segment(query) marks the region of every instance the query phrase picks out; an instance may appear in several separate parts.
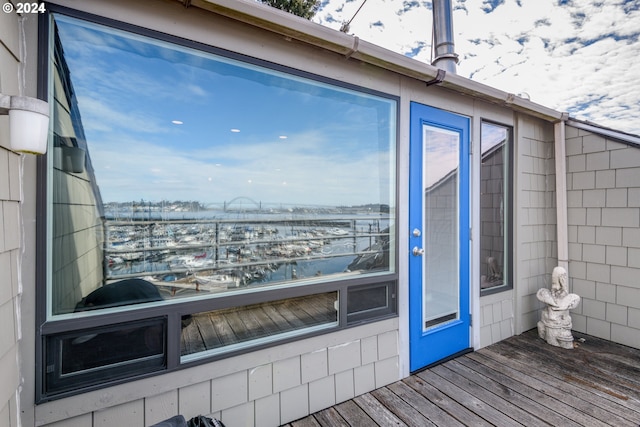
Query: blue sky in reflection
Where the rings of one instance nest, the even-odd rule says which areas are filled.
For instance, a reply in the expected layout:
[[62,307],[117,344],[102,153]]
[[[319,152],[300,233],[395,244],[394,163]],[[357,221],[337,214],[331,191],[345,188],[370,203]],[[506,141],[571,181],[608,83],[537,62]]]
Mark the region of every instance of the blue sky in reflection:
[[75,92],[97,181],[104,201],[129,201],[194,200],[213,205],[241,196],[268,204],[299,205],[354,205],[370,203],[394,203],[395,101],[255,67],[205,53],[59,16],[56,21]]
[[481,126],[481,149],[483,154],[489,151],[493,148],[499,144],[506,142],[508,135],[508,128],[499,125],[495,125],[490,123],[483,122]]

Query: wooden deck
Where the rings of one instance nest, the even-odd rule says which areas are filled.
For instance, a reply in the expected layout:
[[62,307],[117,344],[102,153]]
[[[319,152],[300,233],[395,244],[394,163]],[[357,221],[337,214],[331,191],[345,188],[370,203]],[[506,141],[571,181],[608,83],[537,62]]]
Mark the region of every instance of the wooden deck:
[[504,426],[640,426],[640,350],[619,345],[593,337],[575,333],[576,349],[565,350],[546,345],[534,330],[444,363],[400,381],[288,424],[287,427],[349,426]]
[[338,296],[336,291],[293,298],[272,302],[244,306],[241,311],[237,308],[218,310],[193,315],[187,325],[183,327],[181,337],[182,355],[220,348],[257,339],[291,332],[321,325],[329,325],[338,321],[338,316],[335,304]]

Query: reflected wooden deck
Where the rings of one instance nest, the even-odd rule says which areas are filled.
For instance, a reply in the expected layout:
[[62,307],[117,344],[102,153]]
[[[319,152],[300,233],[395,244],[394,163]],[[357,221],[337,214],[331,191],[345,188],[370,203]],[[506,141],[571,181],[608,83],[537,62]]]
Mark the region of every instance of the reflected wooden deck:
[[565,350],[547,345],[537,337],[536,330],[523,334],[447,362],[400,381],[288,424],[287,427],[350,426],[494,426],[640,426],[640,350],[627,347],[582,334],[573,334],[577,338],[585,338],[574,350]]
[[196,314],[192,316],[191,321],[182,331],[181,339],[182,349],[182,355],[214,349],[255,339],[338,321],[335,306],[337,292],[326,293],[294,298],[268,303],[255,304],[238,309],[228,309]]

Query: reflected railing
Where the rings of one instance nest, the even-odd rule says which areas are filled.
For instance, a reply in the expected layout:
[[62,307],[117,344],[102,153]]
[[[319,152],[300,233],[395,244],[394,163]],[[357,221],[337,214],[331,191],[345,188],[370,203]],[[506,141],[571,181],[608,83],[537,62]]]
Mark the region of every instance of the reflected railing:
[[104,273],[107,282],[132,277],[142,277],[160,287],[169,288],[172,294],[182,290],[206,291],[213,292],[246,286],[259,285],[334,274],[389,269],[390,216],[368,216],[338,217],[311,219],[263,219],[121,220],[105,220]]

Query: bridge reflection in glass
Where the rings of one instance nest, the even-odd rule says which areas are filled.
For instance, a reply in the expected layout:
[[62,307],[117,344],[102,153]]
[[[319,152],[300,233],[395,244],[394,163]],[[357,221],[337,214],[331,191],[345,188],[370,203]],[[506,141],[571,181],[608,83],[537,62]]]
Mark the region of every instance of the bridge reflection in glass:
[[216,293],[248,287],[263,286],[312,278],[317,282],[324,276],[345,276],[389,269],[389,218],[379,215],[339,215],[320,218],[275,218],[271,214],[258,219],[233,220],[229,219],[105,221],[105,276],[107,280],[142,277],[158,286],[165,297],[189,296],[198,293]]
[[[176,40],[162,40],[55,14],[51,49],[54,59],[51,87],[56,106],[52,114],[53,134],[48,161],[49,184],[47,241],[49,257],[47,316],[72,314],[91,292],[128,278],[141,278],[156,285],[165,299],[197,294],[203,297],[281,283],[313,284],[370,271],[394,273],[394,255],[389,257],[389,244],[395,233],[395,154],[397,99],[384,94],[329,81],[248,58],[226,57],[227,52],[182,44]],[[67,168],[67,152],[74,152],[84,159],[84,168]]]

